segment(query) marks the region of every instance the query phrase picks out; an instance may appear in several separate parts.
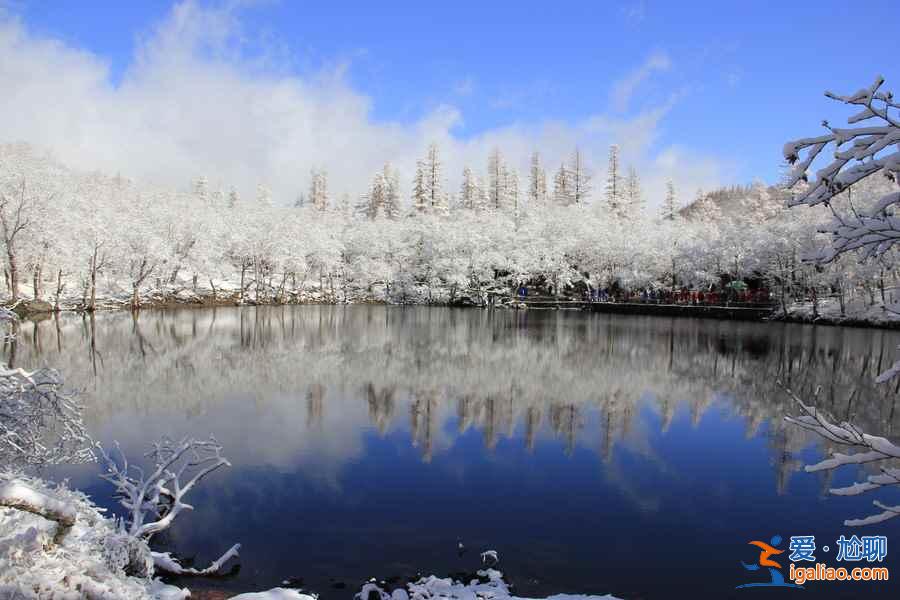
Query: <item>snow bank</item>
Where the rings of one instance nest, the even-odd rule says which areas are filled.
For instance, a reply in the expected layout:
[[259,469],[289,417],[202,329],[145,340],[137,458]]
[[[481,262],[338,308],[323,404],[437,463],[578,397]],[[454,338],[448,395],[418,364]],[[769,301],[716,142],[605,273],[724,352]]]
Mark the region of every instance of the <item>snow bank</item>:
[[[447,578],[439,578],[433,575],[408,584],[405,589],[398,588],[389,593],[373,582],[365,584],[353,600],[532,600],[512,595],[507,584],[504,580],[501,572],[494,569],[486,569],[477,572],[478,577],[467,584]],[[548,597],[546,600],[620,600],[610,595],[598,596],[559,594]]]
[[189,592],[153,579],[143,579],[126,576],[123,569],[128,553],[136,550],[127,546],[123,536],[117,532],[114,521],[101,513],[84,494],[61,486],[52,488],[40,480],[1,474],[0,488],[26,488],[32,498],[74,517],[74,524],[65,536],[56,541],[57,523],[36,514],[12,508],[0,508],[0,598],[45,599],[75,598],[93,600],[175,600],[189,597]]
[[274,588],[265,592],[245,593],[232,597],[231,600],[316,600],[316,597],[306,594],[294,589],[282,588]]
[[841,314],[840,302],[834,298],[826,298],[819,301],[817,317],[812,302],[796,302],[788,306],[787,315],[788,319],[803,321],[842,324],[864,324],[880,326],[900,326],[900,305],[889,302],[886,307],[879,301],[873,304],[861,299],[852,299],[845,303],[844,314]]

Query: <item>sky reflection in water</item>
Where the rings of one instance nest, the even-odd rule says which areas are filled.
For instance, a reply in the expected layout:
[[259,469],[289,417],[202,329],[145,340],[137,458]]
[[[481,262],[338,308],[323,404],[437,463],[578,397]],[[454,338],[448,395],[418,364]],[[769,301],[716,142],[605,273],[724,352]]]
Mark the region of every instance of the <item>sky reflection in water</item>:
[[[184,515],[161,542],[200,561],[212,559],[237,540],[243,544],[240,573],[214,584],[237,590],[266,588],[294,576],[326,598],[348,597],[365,578],[474,570],[481,550],[497,548],[503,568],[520,593],[609,592],[628,598],[656,598],[678,590],[719,597],[747,595],[733,587],[749,579],[740,562],[755,559],[749,540],[814,533],[822,546],[848,531],[842,519],[870,514],[872,497],[827,498],[826,489],[865,475],[850,468],[833,477],[803,473],[802,465],[820,455],[820,443],[808,433],[784,424],[780,418],[793,409],[775,381],[781,379],[806,397],[821,385],[820,405],[877,433],[892,436],[900,421],[895,412],[896,388],[873,385],[872,378],[893,361],[900,334],[887,331],[556,312],[516,312],[430,308],[308,306],[145,312],[136,320],[126,313],[99,314],[93,319],[70,315],[21,326],[17,344],[4,352],[18,366],[55,365],[86,398],[89,424],[99,441],[118,440],[130,456],[137,458],[158,435],[216,435],[235,466],[212,476],[192,494],[196,512]],[[104,505],[113,506],[108,487],[90,466],[62,472]],[[853,597],[864,591],[888,594],[892,584],[814,584],[816,596]],[[890,522],[857,533],[889,535],[888,566],[898,568],[891,533],[898,528]],[[898,493],[873,496],[897,504]],[[462,540],[469,551],[459,558],[456,540]]]

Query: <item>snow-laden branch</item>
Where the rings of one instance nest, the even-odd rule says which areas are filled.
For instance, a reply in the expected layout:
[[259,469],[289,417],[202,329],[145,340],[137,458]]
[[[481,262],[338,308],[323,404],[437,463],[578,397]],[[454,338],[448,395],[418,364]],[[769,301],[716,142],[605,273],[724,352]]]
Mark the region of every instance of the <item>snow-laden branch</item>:
[[[848,118],[850,125],[871,119],[882,121],[879,125],[850,128],[832,128],[825,120],[823,124],[831,133],[822,136],[798,139],[787,143],[783,149],[784,158],[794,167],[787,180],[787,186],[792,187],[801,181],[808,182],[808,186],[788,202],[792,206],[825,204],[829,206],[835,197],[871,175],[881,173],[893,182],[900,182],[900,115],[896,114],[898,107],[891,93],[879,91],[885,80],[879,75],[872,85],[845,96],[826,91],[826,96],[842,103],[860,106],[861,110]],[[813,259],[820,263],[829,263],[845,252],[861,251],[864,259],[882,255],[900,240],[900,221],[892,215],[891,209],[900,202],[900,192],[886,194],[866,214],[853,209],[850,214],[840,214],[831,206],[835,221],[822,227],[820,231],[831,235],[831,247],[821,250]],[[813,180],[809,181],[808,171],[828,145],[833,145],[833,160],[816,172]]]
[[[193,506],[185,502],[186,495],[205,477],[219,468],[231,465],[222,454],[222,447],[212,436],[207,440],[183,439],[177,443],[166,437],[153,444],[146,456],[153,461],[154,465],[148,476],[139,466],[131,465],[117,442],[114,446],[116,452],[108,453],[98,444],[98,450],[106,465],[106,472],[100,476],[115,486],[120,503],[128,512],[121,529],[132,539],[148,540],[154,535],[170,527],[175,518],[183,511],[192,510]],[[238,555],[239,544],[236,544],[209,567],[201,571],[182,567],[174,557],[167,553],[152,553],[153,561],[158,568],[178,574],[208,575],[218,572],[226,561]]]
[[[858,451],[852,453],[832,452],[830,457],[819,462],[805,467],[806,472],[815,472],[832,470],[845,465],[858,465],[885,462],[900,458],[900,448],[885,438],[867,434],[848,422],[837,424],[820,410],[806,404],[790,389],[786,388],[787,393],[799,406],[803,414],[799,416],[786,416],[785,420],[815,433],[836,444],[849,447]],[[866,481],[854,483],[853,485],[829,490],[831,494],[843,496],[852,496],[878,489],[884,486],[900,484],[900,469],[886,466],[882,466],[879,474],[869,476]],[[900,515],[900,506],[890,507],[875,500],[874,505],[884,511],[861,519],[845,519],[845,526],[859,526],[881,522]]]
[[211,563],[207,568],[199,570],[194,568],[188,568],[183,566],[169,553],[152,552],[151,554],[156,568],[169,573],[177,575],[184,575],[205,576],[218,574],[225,563],[232,558],[239,556],[240,544],[235,544],[219,558]]
[[59,542],[76,522],[76,511],[72,506],[66,503],[34,489],[23,482],[18,480],[12,480],[0,485],[0,506],[17,509],[38,515],[48,520],[55,521],[58,525],[55,541]]

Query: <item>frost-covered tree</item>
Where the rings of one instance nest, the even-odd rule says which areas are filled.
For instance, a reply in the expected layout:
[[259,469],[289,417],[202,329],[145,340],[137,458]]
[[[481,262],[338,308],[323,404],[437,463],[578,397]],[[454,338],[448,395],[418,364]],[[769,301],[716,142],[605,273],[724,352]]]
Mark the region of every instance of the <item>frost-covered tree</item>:
[[666,182],[666,195],[661,208],[661,216],[663,220],[670,221],[674,221],[678,214],[678,207],[674,183],[671,179]]
[[587,166],[582,151],[576,146],[571,158],[569,171],[570,185],[573,203],[578,204],[585,204],[590,197],[591,191],[591,182],[592,176],[590,170]]
[[427,168],[423,161],[419,160],[416,165],[416,169],[412,185],[411,198],[413,212],[420,214],[427,212],[430,207],[430,194],[427,182]]
[[22,145],[4,146],[0,157],[0,219],[0,241],[3,245],[4,251],[6,278],[12,302],[20,300],[20,282],[22,275],[22,247],[28,234],[28,230],[35,226],[35,218],[42,212],[41,208],[53,197],[52,184],[53,173],[56,169],[55,163],[45,161],[29,147]]
[[505,191],[507,200],[507,204],[515,219],[517,220],[521,212],[521,208],[519,188],[519,181],[518,172],[514,169],[508,169],[506,175]]
[[[826,97],[861,108],[847,120],[851,125],[866,121],[875,121],[872,125],[847,128],[834,128],[826,121],[822,121],[829,134],[787,142],[783,151],[786,160],[795,166],[788,180],[789,187],[800,181],[808,182],[807,187],[792,198],[789,204],[814,206],[822,203],[830,207],[835,220],[822,231],[832,236],[831,244],[816,258],[823,262],[829,262],[845,252],[860,250],[866,258],[881,256],[893,247],[900,239],[900,220],[893,215],[893,210],[900,201],[900,193],[894,185],[894,191],[885,195],[869,210],[862,212],[851,204],[842,212],[832,205],[832,199],[868,177],[881,174],[896,185],[900,176],[900,107],[891,92],[879,91],[885,80],[879,76],[872,85],[846,97],[826,91]],[[817,171],[814,180],[808,181],[808,172],[823,150],[833,145],[832,161]],[[805,155],[801,160],[800,153],[804,151]]]
[[482,208],[483,193],[478,181],[470,167],[465,167],[463,171],[459,195],[459,206],[464,209],[471,210],[478,210]]
[[383,215],[390,219],[396,219],[400,214],[400,195],[399,174],[388,161],[384,166],[382,173],[383,197]]
[[511,207],[511,202],[509,186],[510,180],[509,172],[504,157],[499,149],[495,148],[490,154],[488,160],[488,182],[487,197],[489,207],[494,210],[503,210]]
[[[830,239],[830,244],[807,258],[820,266],[830,264],[845,254],[857,253],[865,260],[877,260],[893,250],[900,238],[900,222],[893,212],[900,200],[900,107],[890,92],[880,91],[885,79],[879,76],[872,85],[847,96],[826,92],[826,97],[861,108],[847,119],[850,125],[872,120],[872,125],[833,129],[826,120],[822,125],[829,130],[829,134],[787,142],[784,147],[785,160],[796,166],[787,182],[789,186],[802,181],[809,184],[790,200],[790,205],[828,205],[834,220],[821,229]],[[857,451],[852,454],[833,452],[829,458],[805,468],[809,472],[833,470],[843,465],[880,464],[880,472],[859,483],[829,490],[834,495],[857,495],[889,486],[900,485],[900,469],[896,468],[896,459],[900,458],[900,448],[885,438],[868,434],[847,421],[837,423],[820,409],[806,404],[788,389],[804,414],[797,417],[787,417],[789,421],[816,433],[833,443]],[[883,176],[891,182],[893,189],[867,208],[858,207],[847,197],[847,207],[834,206],[844,193],[849,194],[871,176]],[[872,503],[882,511],[864,518],[845,520],[845,525],[854,526],[878,523],[900,515],[900,506],[890,506],[877,500]],[[832,160],[817,171],[815,179],[808,181],[808,172],[821,153],[832,145]],[[900,360],[877,379],[884,382],[900,376]]]
[[329,203],[329,199],[327,175],[326,171],[318,169],[313,169],[310,176],[309,201],[314,208],[319,211],[324,211],[328,209]]
[[634,167],[629,167],[627,176],[625,180],[624,193],[625,212],[630,218],[639,217],[643,212],[643,200],[640,181],[637,172]]
[[609,149],[607,176],[605,191],[606,208],[609,215],[618,217],[624,215],[625,203],[625,191],[620,170],[619,161],[619,149],[618,145],[612,144]]
[[546,203],[547,197],[547,189],[546,172],[542,164],[540,153],[534,152],[531,157],[528,181],[528,202],[530,206],[542,206]]
[[227,203],[229,208],[234,208],[240,205],[241,201],[240,196],[237,190],[233,187],[229,190]]
[[260,183],[257,187],[257,201],[258,205],[266,209],[272,208],[272,193],[270,188],[264,184]]
[[210,197],[209,180],[204,176],[202,175],[193,182],[193,193],[200,201],[205,202],[209,201]]
[[380,215],[384,215],[386,204],[386,190],[387,186],[383,172],[379,172],[374,176],[367,193],[361,198],[360,202],[357,206],[357,213],[362,215],[367,218],[374,220]]
[[423,162],[425,177],[425,181],[428,207],[431,212],[440,213],[446,213],[448,209],[448,199],[444,187],[443,166],[437,144],[431,144]]
[[568,168],[565,164],[561,164],[559,168],[555,173],[553,182],[554,186],[553,195],[555,203],[560,206],[568,206],[574,203],[574,194],[572,190],[572,181],[570,172]]
[[150,552],[147,542],[155,535],[167,530],[180,513],[194,509],[184,498],[201,480],[220,468],[231,465],[222,453],[222,446],[213,438],[202,440],[187,438],[177,442],[164,437],[153,445],[148,457],[153,461],[152,467],[146,470],[130,463],[116,443],[114,453],[107,453],[102,447],[97,446],[105,464],[105,472],[101,477],[115,486],[121,505],[128,511],[120,527],[121,534],[125,539],[129,554],[124,570],[126,574],[144,577],[152,576],[155,569],[183,575],[208,575],[217,573],[228,560],[238,555],[240,544],[235,544],[207,568],[200,570],[183,566],[169,552]]

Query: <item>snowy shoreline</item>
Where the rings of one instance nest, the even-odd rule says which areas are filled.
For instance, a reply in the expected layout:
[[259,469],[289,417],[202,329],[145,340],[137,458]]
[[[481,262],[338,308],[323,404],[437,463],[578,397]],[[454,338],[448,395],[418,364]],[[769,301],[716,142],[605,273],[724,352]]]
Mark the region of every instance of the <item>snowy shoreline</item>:
[[[222,307],[283,306],[352,306],[367,305],[390,306],[420,306],[462,308],[493,308],[525,310],[516,299],[509,295],[493,293],[498,300],[491,304],[471,301],[468,296],[462,301],[412,301],[404,302],[388,301],[374,297],[352,297],[345,300],[335,300],[310,294],[304,297],[282,301],[273,298],[259,301],[246,299],[242,302],[237,294],[232,295],[220,294],[215,296],[182,290],[171,294],[156,293],[142,299],[141,310],[204,309]],[[774,311],[770,317],[745,320],[763,323],[776,322],[866,328],[900,329],[900,314],[895,313],[879,304],[868,306],[860,304],[849,304],[842,316],[836,301],[826,300],[814,311],[810,302],[796,302],[789,306],[787,315],[780,309]],[[43,301],[23,301],[5,305],[24,319],[38,319],[62,312],[89,314],[93,312],[132,311],[128,298],[106,297],[97,301],[96,307],[92,312],[73,302],[61,303],[58,309]],[[677,316],[715,320],[722,318],[699,311],[695,314],[685,314],[680,310],[672,311],[672,315],[660,315],[660,305],[649,305],[647,310],[634,309],[631,314],[645,316]],[[557,310],[553,308],[536,309],[528,306],[527,310]],[[675,305],[681,309],[691,305]]]

